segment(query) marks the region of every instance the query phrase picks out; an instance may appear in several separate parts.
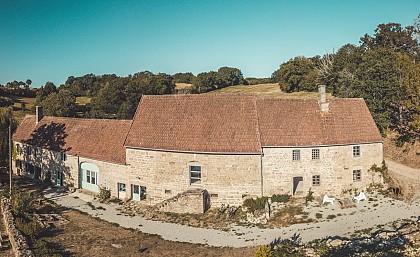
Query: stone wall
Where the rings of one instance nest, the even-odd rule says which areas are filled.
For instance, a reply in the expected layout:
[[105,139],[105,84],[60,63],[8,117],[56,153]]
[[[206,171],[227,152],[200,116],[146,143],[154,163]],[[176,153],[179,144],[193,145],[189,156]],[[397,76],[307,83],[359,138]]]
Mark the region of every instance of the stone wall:
[[[172,197],[187,190],[196,188],[208,190],[210,197],[211,206],[219,206],[224,203],[238,205],[242,203],[243,196],[261,196],[261,162],[260,155],[216,154],[186,153],[133,149],[127,149],[126,153],[127,157],[127,164],[130,168],[129,173],[130,184],[134,184],[145,186],[147,190],[146,202],[150,204],[155,204]],[[201,166],[201,183],[197,183],[190,185],[189,165],[197,165]]]
[[[322,195],[326,193],[330,195],[339,195],[344,190],[352,188],[364,189],[371,183],[375,183],[382,182],[381,178],[376,174],[368,171],[373,164],[381,165],[383,158],[383,154],[382,143],[373,143],[369,144],[360,144],[361,157],[353,157],[353,145],[313,147],[264,148],[263,165],[263,179],[264,194],[269,196],[276,193],[288,194],[292,194],[293,186],[293,177],[303,176],[302,189],[305,195],[310,188],[317,195]],[[362,177],[361,181],[353,181],[353,170],[362,170]],[[292,160],[292,150],[300,150],[300,160],[296,161]],[[312,185],[312,176],[320,174],[320,185],[316,186]],[[312,149],[319,149],[320,158],[312,161]]]
[[16,257],[32,257],[33,255],[25,238],[17,228],[16,228],[13,215],[12,216],[10,200],[4,197],[1,197],[0,203],[3,219],[12,249]]
[[198,189],[192,189],[185,192],[179,194],[160,203],[156,205],[156,209],[163,212],[186,213],[194,213],[198,214],[203,213],[207,210],[209,206],[208,207],[209,196],[206,190]]
[[[44,179],[48,171],[51,173],[51,179],[54,184],[56,173],[60,171],[63,175],[63,186],[78,188],[80,187],[80,181],[79,168],[81,164],[85,162],[93,164],[99,168],[100,172],[98,179],[98,185],[107,188],[111,190],[111,195],[117,197],[118,193],[117,182],[128,184],[127,169],[129,168],[125,165],[107,162],[79,156],[67,154],[67,157],[65,161],[61,161],[59,152],[52,151],[45,149],[38,148],[36,156],[30,155],[26,155],[25,151],[23,150],[17,155],[17,159],[22,161],[25,163],[40,167],[41,171],[40,179]],[[24,164],[20,174],[22,175],[34,176],[29,173],[28,168]],[[12,166],[15,174],[18,174],[15,161]],[[15,142],[15,144],[19,144],[21,148],[24,149],[23,144]]]

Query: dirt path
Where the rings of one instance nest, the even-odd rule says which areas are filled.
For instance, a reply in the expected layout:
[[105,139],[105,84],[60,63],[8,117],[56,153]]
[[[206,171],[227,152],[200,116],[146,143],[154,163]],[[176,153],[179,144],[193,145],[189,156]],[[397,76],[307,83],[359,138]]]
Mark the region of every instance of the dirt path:
[[350,236],[356,231],[371,228],[375,226],[382,225],[392,222],[398,219],[416,219],[420,212],[420,201],[413,202],[410,204],[400,201],[387,198],[382,198],[376,201],[365,201],[358,204],[356,208],[342,210],[336,205],[329,206],[313,207],[311,211],[318,212],[322,211],[325,216],[334,214],[336,217],[309,224],[296,224],[285,228],[263,229],[256,227],[250,227],[234,226],[228,231],[223,231],[212,229],[199,228],[182,225],[149,220],[136,216],[132,217],[123,215],[116,209],[119,205],[111,204],[102,204],[95,200],[91,196],[77,192],[73,193],[59,193],[52,191],[45,191],[44,196],[63,206],[76,209],[87,213],[92,216],[105,220],[109,222],[116,223],[126,228],[132,228],[137,229],[144,233],[160,235],[165,240],[203,244],[222,247],[243,247],[267,244],[278,238],[289,238],[296,234],[300,234],[303,242],[305,242],[330,236]]
[[403,194],[409,197],[420,198],[420,169],[417,169],[409,167],[386,158],[385,161],[388,167],[390,176],[396,184],[399,187],[403,190]]

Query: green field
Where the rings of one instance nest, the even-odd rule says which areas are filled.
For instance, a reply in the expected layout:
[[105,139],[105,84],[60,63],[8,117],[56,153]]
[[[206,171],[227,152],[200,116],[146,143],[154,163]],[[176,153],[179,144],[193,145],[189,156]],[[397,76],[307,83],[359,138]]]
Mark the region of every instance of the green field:
[[[250,93],[260,95],[266,97],[292,98],[303,98],[314,99],[318,98],[318,92],[302,92],[286,93],[280,90],[279,84],[274,83],[268,84],[244,85],[232,86],[212,91],[206,94],[222,94],[226,93],[235,94],[241,94]],[[327,94],[327,98],[332,98],[331,94]]]

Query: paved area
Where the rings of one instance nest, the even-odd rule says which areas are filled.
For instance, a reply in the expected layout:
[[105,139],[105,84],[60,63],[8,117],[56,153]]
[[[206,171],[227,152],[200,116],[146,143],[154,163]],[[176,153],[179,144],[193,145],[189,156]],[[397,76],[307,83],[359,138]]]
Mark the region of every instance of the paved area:
[[145,233],[156,234],[167,240],[205,244],[213,246],[228,247],[243,247],[267,244],[277,238],[289,238],[296,234],[300,235],[304,243],[315,239],[324,238],[330,236],[349,236],[358,230],[370,228],[392,222],[398,219],[417,219],[420,214],[420,199],[409,204],[402,201],[388,199],[384,198],[377,201],[366,201],[358,203],[356,208],[341,210],[337,205],[327,206],[313,207],[312,213],[322,211],[324,217],[331,214],[342,214],[335,218],[307,224],[296,224],[284,228],[266,229],[262,229],[255,227],[232,226],[229,231],[223,231],[212,229],[190,227],[183,225],[147,220],[137,216],[132,217],[121,214],[116,208],[120,205],[112,204],[102,204],[95,200],[92,196],[77,192],[72,193],[47,190],[44,193],[46,197],[63,206],[79,210],[85,212],[94,217],[97,217],[110,222],[119,224],[123,227],[138,229]]

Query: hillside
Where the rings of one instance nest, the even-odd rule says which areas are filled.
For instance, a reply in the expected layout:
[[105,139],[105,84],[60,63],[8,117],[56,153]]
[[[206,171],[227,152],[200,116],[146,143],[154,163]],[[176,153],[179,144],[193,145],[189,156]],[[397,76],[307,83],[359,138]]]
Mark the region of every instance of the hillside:
[[[260,95],[266,97],[294,98],[301,98],[314,99],[318,98],[318,92],[302,92],[286,93],[281,90],[278,84],[274,83],[269,84],[245,85],[232,86],[216,90],[206,93],[209,94],[220,94],[229,93],[238,94],[251,93]],[[327,94],[327,98],[333,98],[332,94]]]

